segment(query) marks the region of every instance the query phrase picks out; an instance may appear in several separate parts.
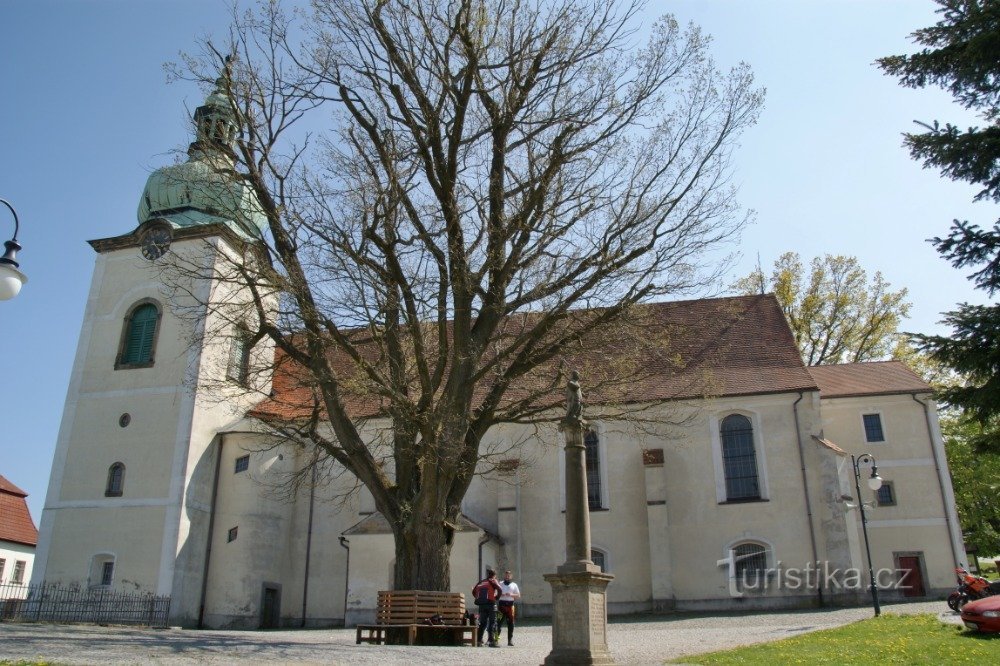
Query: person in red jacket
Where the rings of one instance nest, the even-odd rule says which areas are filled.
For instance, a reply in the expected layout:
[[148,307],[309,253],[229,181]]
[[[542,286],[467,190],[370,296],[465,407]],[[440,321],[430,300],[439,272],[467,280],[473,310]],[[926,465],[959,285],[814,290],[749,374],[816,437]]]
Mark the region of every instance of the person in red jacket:
[[478,644],[482,646],[484,632],[488,632],[489,647],[499,647],[498,642],[495,640],[497,601],[503,591],[496,579],[496,572],[491,568],[487,568],[486,577],[477,583],[472,590],[473,598],[479,609]]

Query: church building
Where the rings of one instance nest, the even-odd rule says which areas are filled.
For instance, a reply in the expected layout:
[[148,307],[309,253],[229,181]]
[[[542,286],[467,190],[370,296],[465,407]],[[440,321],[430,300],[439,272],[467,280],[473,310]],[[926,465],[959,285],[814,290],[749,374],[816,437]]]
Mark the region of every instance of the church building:
[[[312,459],[308,446],[273,438],[262,422],[296,418],[296,379],[265,340],[251,347],[217,304],[246,307],[238,280],[223,279],[227,257],[245,256],[264,235],[265,221],[250,190],[235,178],[229,146],[237,130],[223,92],[215,90],[195,113],[196,135],[186,162],[153,172],[140,199],[137,226],[116,237],[92,240],[96,261],[59,434],[39,535],[32,581],[170,596],[171,624],[212,627],[347,626],[373,619],[378,590],[391,588],[394,552],[389,527],[357,480],[328,466],[288,483]],[[663,418],[638,428],[607,416],[600,404],[587,404],[587,472],[593,561],[615,577],[606,594],[611,614],[672,610],[728,610],[866,603],[868,568],[855,479],[866,507],[872,561],[883,599],[935,598],[954,585],[953,569],[965,556],[931,388],[899,362],[805,367],[775,297],[762,295],[647,304],[644,311],[670,333],[671,353],[684,361],[682,372],[668,367],[635,383],[628,400],[654,405]],[[495,426],[482,445],[510,451],[472,483],[453,542],[450,577],[454,591],[468,592],[486,566],[511,570],[522,591],[523,615],[551,613],[551,589],[543,579],[565,559],[562,437],[554,414],[551,426]],[[189,271],[184,286],[165,277],[166,259],[205,269]],[[376,406],[356,405],[367,429],[385,428]],[[875,492],[865,483],[874,471],[862,453],[873,455],[882,484]],[[240,389],[253,375],[259,397]],[[275,368],[272,377],[250,372],[254,366]]]

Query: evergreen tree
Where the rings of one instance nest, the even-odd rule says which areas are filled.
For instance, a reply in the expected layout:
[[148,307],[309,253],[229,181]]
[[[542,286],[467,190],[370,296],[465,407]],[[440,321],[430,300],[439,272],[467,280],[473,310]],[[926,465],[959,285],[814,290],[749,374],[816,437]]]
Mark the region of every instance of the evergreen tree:
[[[885,57],[877,62],[886,73],[900,77],[901,85],[918,89],[933,84],[948,90],[963,107],[979,114],[985,125],[962,130],[950,123],[921,124],[927,132],[906,135],[905,143],[914,159],[923,160],[924,166],[938,168],[945,176],[981,187],[974,200],[1000,202],[1000,23],[1000,0],[939,0],[941,20],[933,26],[916,31],[912,38],[925,48],[916,54]],[[941,391],[941,396],[951,404],[963,408],[982,425],[982,434],[975,438],[980,445],[1000,449],[1000,306],[996,303],[979,306],[961,302],[954,311],[945,313],[944,322],[953,328],[952,336],[915,335],[916,345],[969,379],[965,385]],[[1000,221],[985,229],[971,222],[955,220],[947,236],[931,239],[937,250],[957,268],[976,269],[969,278],[992,298],[1000,287]]]

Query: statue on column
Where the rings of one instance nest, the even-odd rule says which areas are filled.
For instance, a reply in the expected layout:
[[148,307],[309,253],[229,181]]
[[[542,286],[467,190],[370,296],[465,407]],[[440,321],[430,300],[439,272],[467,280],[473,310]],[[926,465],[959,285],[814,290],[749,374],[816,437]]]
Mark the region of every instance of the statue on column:
[[566,414],[563,421],[570,422],[578,422],[582,421],[583,404],[583,398],[579,374],[575,369],[570,374],[570,378],[567,384],[566,391]]

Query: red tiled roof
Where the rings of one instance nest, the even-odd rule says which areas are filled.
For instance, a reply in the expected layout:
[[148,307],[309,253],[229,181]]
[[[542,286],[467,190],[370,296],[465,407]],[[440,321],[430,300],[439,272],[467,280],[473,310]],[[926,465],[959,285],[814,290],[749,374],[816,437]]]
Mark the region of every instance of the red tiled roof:
[[822,398],[915,393],[931,392],[932,388],[904,364],[898,361],[876,362],[813,366],[808,368],[809,372],[818,384]]
[[5,541],[29,545],[33,546],[37,544],[37,530],[29,512],[25,499],[27,494],[19,488],[0,475],[0,541]]
[[[636,403],[712,396],[733,396],[818,389],[815,382],[803,364],[786,321],[774,296],[766,295],[665,302],[640,306],[632,317],[641,323],[641,334],[623,340],[617,331],[584,339],[574,355],[565,359],[568,367],[580,367],[586,404],[593,405],[609,402]],[[258,404],[249,415],[267,419],[286,420],[308,417],[313,407],[313,392],[305,378],[306,373],[281,352],[277,353],[272,397]],[[345,392],[344,401],[349,413],[356,418],[375,416],[383,411],[377,395]],[[512,399],[543,388],[556,374],[555,365],[545,367],[508,391]],[[346,377],[356,377],[346,359],[335,359],[334,366]],[[626,349],[633,350],[638,344],[642,355],[627,362],[620,361]],[[562,404],[562,386],[551,393],[553,404]],[[600,388],[617,382],[617,388]]]

